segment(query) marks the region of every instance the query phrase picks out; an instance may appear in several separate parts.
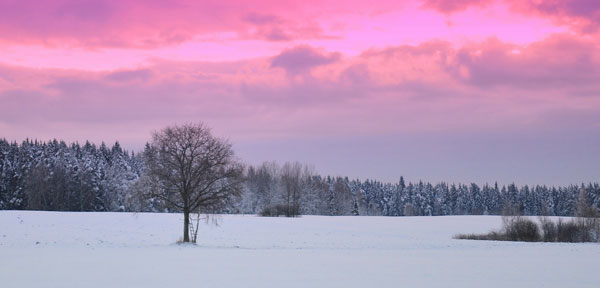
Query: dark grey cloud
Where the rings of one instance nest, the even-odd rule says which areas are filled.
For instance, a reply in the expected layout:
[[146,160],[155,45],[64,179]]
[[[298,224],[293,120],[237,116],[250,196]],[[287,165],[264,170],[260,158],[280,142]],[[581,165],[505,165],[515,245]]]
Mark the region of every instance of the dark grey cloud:
[[285,50],[280,54],[274,57],[271,62],[271,67],[281,68],[292,75],[306,72],[315,67],[330,64],[339,61],[341,57],[339,53],[323,53],[309,46],[302,45],[304,46],[299,46]]

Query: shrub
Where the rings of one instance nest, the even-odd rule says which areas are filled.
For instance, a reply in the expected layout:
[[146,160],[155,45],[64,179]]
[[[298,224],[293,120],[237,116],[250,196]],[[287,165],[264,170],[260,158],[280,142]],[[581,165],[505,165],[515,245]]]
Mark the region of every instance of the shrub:
[[581,217],[568,221],[564,221],[560,218],[557,223],[553,222],[546,217],[541,217],[539,225],[533,221],[523,216],[503,216],[503,229],[499,232],[493,231],[487,234],[461,234],[454,237],[456,239],[483,240],[510,241],[516,241],[535,242],[539,241],[550,242],[567,242],[571,243],[580,242],[600,242],[600,218]]
[[503,231],[504,231],[506,238],[510,241],[518,241],[533,242],[540,241],[541,237],[540,230],[535,222],[525,217],[521,216],[509,216],[507,217],[503,217],[504,223]]
[[277,217],[281,216],[292,217],[296,217],[300,215],[299,213],[299,209],[298,207],[293,205],[277,204],[278,205],[273,205],[265,207],[259,212],[259,216],[268,217]]
[[596,242],[600,241],[600,221],[598,221],[598,218],[578,218],[572,221],[564,222],[563,223],[562,219],[559,220],[557,226],[557,242]]
[[541,239],[545,242],[556,242],[557,240],[557,225],[549,219],[546,217],[540,217],[540,224],[542,232],[543,238]]
[[494,231],[493,231],[486,234],[459,234],[455,236],[454,235],[454,239],[469,240],[481,240],[502,241],[508,241],[505,234]]
[[580,234],[580,230],[577,224],[573,221],[565,222],[561,220],[563,219],[559,219],[557,226],[557,241],[560,242],[580,242],[579,239],[581,238],[579,234]]
[[586,223],[589,228],[589,232],[590,242],[600,242],[600,217],[599,219],[596,213],[596,217],[592,218],[585,218]]

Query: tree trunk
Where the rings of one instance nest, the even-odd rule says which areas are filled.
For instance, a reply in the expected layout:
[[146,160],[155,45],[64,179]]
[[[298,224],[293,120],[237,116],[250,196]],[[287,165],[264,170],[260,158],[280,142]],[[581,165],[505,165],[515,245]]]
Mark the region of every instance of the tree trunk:
[[190,242],[189,233],[190,216],[190,212],[189,209],[184,209],[184,231],[183,242]]

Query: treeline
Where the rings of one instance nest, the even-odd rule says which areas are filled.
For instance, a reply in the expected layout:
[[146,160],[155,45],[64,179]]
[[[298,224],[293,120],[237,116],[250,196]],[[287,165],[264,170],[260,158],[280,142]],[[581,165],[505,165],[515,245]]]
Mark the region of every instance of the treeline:
[[[573,185],[567,187],[527,186],[518,187],[513,184],[506,186],[468,184],[428,183],[424,182],[406,183],[401,176],[397,183],[386,183],[370,180],[361,181],[340,177],[324,177],[315,173],[310,167],[296,163],[275,164],[271,162],[256,166],[247,166],[245,177],[244,193],[230,207],[220,211],[208,211],[226,213],[265,213],[283,209],[286,214],[411,216],[416,215],[500,215],[505,207],[517,207],[524,215],[546,215],[571,216],[575,214],[577,199],[583,190],[590,207],[600,207],[600,185],[596,183]],[[83,146],[78,143],[67,144],[61,141],[40,142],[27,140],[20,144],[0,139],[0,209],[20,210],[89,211],[134,211],[163,212],[176,211],[160,200],[147,197],[149,189],[156,189],[144,171],[143,153],[136,154],[122,149],[118,142],[109,147],[103,143],[99,146],[86,142]]]
[[127,197],[130,193],[130,189],[138,180],[143,170],[143,160],[140,156],[133,153],[129,153],[121,148],[118,142],[111,147],[107,147],[103,142],[99,147],[88,142],[83,145],[76,143],[68,145],[64,142],[55,140],[49,142],[25,141],[20,145],[0,139],[0,209],[14,209],[69,211],[125,211],[127,204]]
[[279,206],[292,206],[299,210],[299,214],[326,215],[358,215],[403,216],[470,215],[500,215],[508,208],[524,215],[575,216],[577,199],[583,191],[585,199],[591,207],[600,207],[600,185],[596,183],[573,185],[567,187],[527,186],[518,187],[514,184],[500,187],[497,183],[480,186],[474,183],[468,185],[443,183],[433,184],[420,181],[416,183],[406,183],[402,176],[397,183],[387,183],[371,180],[359,181],[341,177],[324,177],[315,174],[306,166],[295,163],[287,163],[282,166],[272,163],[265,163],[257,167],[249,167],[247,171],[246,190],[238,207],[241,213],[259,213],[263,210]]

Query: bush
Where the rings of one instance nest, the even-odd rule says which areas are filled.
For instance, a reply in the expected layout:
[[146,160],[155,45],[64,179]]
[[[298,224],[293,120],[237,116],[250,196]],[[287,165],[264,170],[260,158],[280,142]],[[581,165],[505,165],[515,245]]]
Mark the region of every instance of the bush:
[[264,208],[259,212],[259,216],[268,217],[277,217],[281,216],[292,217],[296,217],[300,215],[299,213],[299,209],[298,207],[293,205],[277,204],[277,205],[268,206]]
[[461,234],[454,237],[456,239],[481,240],[512,241],[539,242],[537,241],[552,242],[567,242],[571,243],[580,242],[600,242],[600,218],[579,217],[570,221],[564,221],[561,219],[556,223],[545,217],[541,217],[539,226],[536,222],[522,216],[503,216],[503,229],[499,232],[494,231],[487,234]]
[[574,221],[564,222],[560,218],[557,225],[557,241],[560,242],[571,242],[569,243],[579,242],[581,232],[578,226]]
[[596,218],[578,218],[572,221],[566,222],[559,220],[557,226],[557,242],[596,242],[600,241],[600,221]]
[[557,240],[557,225],[546,217],[541,217],[540,220],[540,224],[543,236],[543,241],[546,242],[556,242]]
[[516,241],[533,242],[540,241],[541,237],[540,230],[535,222],[525,217],[521,216],[510,216],[506,217],[503,217],[504,225],[503,229],[506,237],[509,241]]
[[454,237],[454,239],[469,240],[480,240],[501,241],[508,241],[505,234],[493,231],[487,234],[459,234]]

